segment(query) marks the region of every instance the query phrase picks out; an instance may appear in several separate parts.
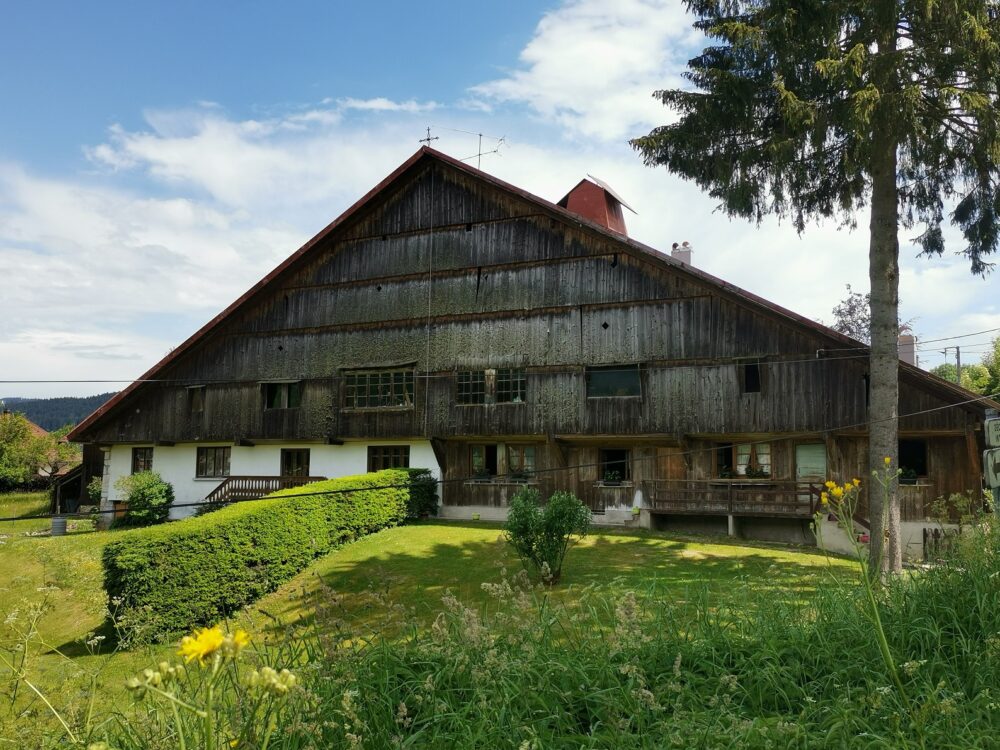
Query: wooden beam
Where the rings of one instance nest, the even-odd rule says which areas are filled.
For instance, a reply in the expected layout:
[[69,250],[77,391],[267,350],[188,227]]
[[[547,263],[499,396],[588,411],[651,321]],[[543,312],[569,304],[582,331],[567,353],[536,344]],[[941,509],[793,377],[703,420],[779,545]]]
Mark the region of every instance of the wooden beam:
[[324,442],[328,445],[343,445],[345,441],[334,436],[327,436]]
[[430,440],[431,446],[443,476],[444,476],[447,470],[447,457],[446,442],[443,438],[437,437],[432,437]]
[[234,440],[234,441],[237,446],[242,447],[254,447],[255,443],[249,439],[243,438],[238,438]]
[[154,442],[154,446],[161,447],[171,447],[175,446],[175,441],[165,440],[159,440]]

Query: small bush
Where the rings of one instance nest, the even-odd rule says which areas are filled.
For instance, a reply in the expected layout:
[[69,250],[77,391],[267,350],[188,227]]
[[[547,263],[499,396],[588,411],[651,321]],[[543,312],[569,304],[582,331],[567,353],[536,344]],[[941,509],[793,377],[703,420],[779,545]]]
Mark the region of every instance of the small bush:
[[544,507],[539,506],[540,495],[536,489],[525,488],[514,495],[511,501],[505,526],[505,537],[520,557],[523,564],[532,566],[547,583],[555,583],[559,581],[565,556],[570,546],[588,533],[591,520],[590,510],[574,495],[568,492],[555,492]]
[[163,526],[126,532],[105,547],[103,558],[106,593],[117,605],[121,617],[134,626],[141,624],[142,632],[134,636],[137,640],[158,639],[198,624],[209,624],[272,591],[307,566],[311,560],[354,538],[403,521],[409,496],[409,472],[403,468],[359,476],[346,477],[310,484],[307,491],[330,493],[297,497],[302,487],[280,491],[262,500],[237,503],[205,516],[191,518]]
[[414,519],[420,518],[426,515],[436,515],[438,507],[437,483],[430,471],[426,469],[415,468],[408,470],[411,482],[409,498],[407,505],[407,519]]
[[150,471],[146,471],[122,477],[115,482],[116,489],[123,494],[128,507],[124,517],[115,525],[136,526],[147,526],[161,523],[167,520],[174,498],[173,487],[158,474]]
[[86,487],[86,495],[90,504],[97,505],[100,503],[103,486],[103,477],[99,476],[93,476]]

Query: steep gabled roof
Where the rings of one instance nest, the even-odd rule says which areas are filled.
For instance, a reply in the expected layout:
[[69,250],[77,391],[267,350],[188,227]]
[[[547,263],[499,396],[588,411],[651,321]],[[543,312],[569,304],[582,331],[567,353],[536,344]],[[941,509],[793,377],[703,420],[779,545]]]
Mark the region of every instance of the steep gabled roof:
[[[441,163],[504,192],[529,202],[563,222],[600,235],[607,240],[621,245],[624,251],[648,263],[670,269],[712,287],[726,296],[754,307],[827,339],[833,349],[848,349],[864,353],[868,351],[866,345],[699,269],[681,263],[651,247],[612,231],[558,205],[501,180],[441,152],[425,146],[416,152],[361,198],[231,304],[127,387],[115,395],[75,427],[66,438],[79,442],[86,431],[117,408],[146,381],[153,380],[168,366],[182,357],[231,316],[247,306],[275,281],[297,266],[314,247],[330,237],[339,229],[375,201],[405,174],[422,162],[432,160]],[[901,372],[920,380],[925,387],[948,400],[965,402],[977,395],[913,366],[900,362]],[[968,404],[970,409],[980,411],[988,405],[1000,409],[1000,403],[984,399],[977,404]]]

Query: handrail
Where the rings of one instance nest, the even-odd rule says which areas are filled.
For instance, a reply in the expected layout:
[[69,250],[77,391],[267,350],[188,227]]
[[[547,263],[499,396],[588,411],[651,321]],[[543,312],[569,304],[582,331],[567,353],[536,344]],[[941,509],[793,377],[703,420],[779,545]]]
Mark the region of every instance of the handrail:
[[204,502],[213,504],[230,502],[235,499],[242,500],[258,499],[273,492],[325,480],[325,477],[313,476],[308,477],[292,476],[230,476],[204,498]]
[[775,516],[810,517],[819,509],[822,487],[817,481],[755,479],[716,480],[679,479],[675,480],[647,480],[642,483],[644,493],[649,498],[652,509],[676,512],[737,515],[770,515]]

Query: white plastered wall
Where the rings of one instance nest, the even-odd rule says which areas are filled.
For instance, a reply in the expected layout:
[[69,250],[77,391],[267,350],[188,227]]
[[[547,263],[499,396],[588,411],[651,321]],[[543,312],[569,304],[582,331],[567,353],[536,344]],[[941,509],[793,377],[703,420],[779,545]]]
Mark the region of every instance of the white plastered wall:
[[[280,454],[282,449],[310,449],[310,475],[330,478],[367,473],[367,448],[371,445],[410,445],[410,467],[429,468],[436,478],[441,478],[441,471],[429,441],[384,441],[362,442],[358,441],[337,445],[304,443],[263,444],[245,447],[224,443],[191,443],[154,447],[152,470],[173,486],[176,505],[181,506],[200,502],[224,480],[195,478],[197,448],[211,446],[231,446],[230,476],[278,476],[280,472]],[[148,444],[116,445],[111,448],[109,473],[109,504],[121,499],[121,494],[115,485],[120,477],[131,473],[132,448]],[[180,518],[193,514],[197,508],[193,507],[172,508],[171,518]]]

